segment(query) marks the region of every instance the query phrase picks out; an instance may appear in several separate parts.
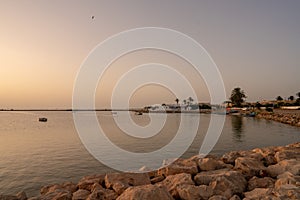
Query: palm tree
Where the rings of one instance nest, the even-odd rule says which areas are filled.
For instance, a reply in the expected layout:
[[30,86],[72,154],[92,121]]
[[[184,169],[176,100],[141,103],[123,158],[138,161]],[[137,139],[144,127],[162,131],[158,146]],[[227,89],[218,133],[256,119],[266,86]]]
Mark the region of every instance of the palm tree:
[[178,106],[179,100],[177,97],[175,100]]
[[295,100],[294,99],[294,96],[290,96],[288,99],[291,101]]
[[242,88],[236,87],[238,88],[234,88],[232,91],[230,99],[235,106],[240,107],[241,107],[242,103],[246,100],[243,100],[247,97],[246,96],[243,90],[240,89]]
[[185,105],[187,102],[187,100],[184,99],[183,102]]
[[282,101],[284,99],[280,96],[277,96],[276,99],[278,101]]
[[188,100],[192,105],[192,102],[195,100],[191,97],[189,97]]

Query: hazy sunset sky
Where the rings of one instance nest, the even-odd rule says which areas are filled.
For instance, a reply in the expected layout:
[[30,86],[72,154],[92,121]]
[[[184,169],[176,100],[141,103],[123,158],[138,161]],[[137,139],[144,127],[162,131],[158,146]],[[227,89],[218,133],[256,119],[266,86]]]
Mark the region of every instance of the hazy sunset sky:
[[[300,1],[263,0],[239,1],[235,0],[185,1],[164,0],[144,1],[140,0],[134,1],[37,1],[30,0],[24,1],[2,0],[0,4],[0,108],[70,108],[72,104],[72,94],[75,78],[81,64],[95,46],[110,36],[129,29],[141,27],[161,27],[173,29],[189,35],[202,45],[209,53],[217,65],[223,78],[228,98],[233,88],[239,86],[246,92],[248,101],[255,101],[265,99],[274,99],[279,95],[285,98],[300,91]],[[110,75],[108,74],[103,83],[104,85],[97,96],[97,107],[108,107],[111,90],[113,86],[113,80],[122,75],[127,66],[141,62],[141,57],[146,56],[142,61],[157,62],[161,59],[180,68],[188,64],[181,60],[165,53],[153,52],[149,51],[147,56],[136,53],[123,58],[117,61]],[[134,95],[131,104],[137,106],[158,103],[174,103],[174,96],[165,89],[154,86],[148,86]],[[204,83],[200,81],[198,95],[202,101],[209,101],[209,97],[205,88]]]

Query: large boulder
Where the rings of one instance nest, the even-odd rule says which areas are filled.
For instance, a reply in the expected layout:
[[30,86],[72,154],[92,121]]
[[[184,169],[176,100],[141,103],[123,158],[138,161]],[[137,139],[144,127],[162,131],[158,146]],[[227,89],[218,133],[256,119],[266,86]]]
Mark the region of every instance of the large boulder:
[[147,173],[110,173],[112,174],[107,174],[105,177],[105,184],[107,189],[112,189],[119,195],[123,192],[129,187],[132,186],[137,186],[151,184],[149,176]]
[[181,174],[171,175],[166,177],[163,181],[156,184],[158,186],[162,187],[166,187],[168,191],[175,199],[179,198],[179,193],[178,195],[177,187],[183,185],[194,185],[194,183],[192,179],[190,174],[182,173]]
[[261,161],[254,158],[242,157],[240,157],[235,160],[235,169],[240,171],[248,178],[250,178],[254,176],[264,176],[266,168]]
[[132,187],[127,188],[117,199],[118,200],[154,200],[152,199],[161,200],[159,199],[168,200],[173,200],[173,198],[169,193],[165,187],[160,187],[156,185],[152,185],[151,184],[147,185]]
[[186,173],[194,175],[198,173],[198,167],[196,161],[193,159],[178,159],[176,160],[170,164],[167,165],[158,170],[158,175],[162,175],[166,177],[166,176],[178,174],[182,173]]
[[177,187],[177,191],[179,195],[180,199],[185,200],[200,200],[198,199],[206,200],[210,198],[213,195],[212,190],[211,188],[205,185],[196,186],[194,185],[180,185]]

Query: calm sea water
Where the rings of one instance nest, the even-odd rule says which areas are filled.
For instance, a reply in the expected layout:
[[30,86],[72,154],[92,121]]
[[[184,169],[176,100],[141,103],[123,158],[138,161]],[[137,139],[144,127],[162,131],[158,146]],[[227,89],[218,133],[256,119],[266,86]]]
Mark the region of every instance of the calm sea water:
[[[113,170],[97,161],[94,157],[90,155],[81,142],[77,133],[74,125],[72,112],[0,112],[0,193],[13,194],[23,190],[30,196],[37,195],[41,186],[68,181],[77,182],[81,177],[92,174],[112,172]],[[239,116],[226,116],[225,124],[220,138],[211,153],[216,154],[221,154],[229,151],[276,145],[285,145],[291,143],[300,141],[300,128],[261,119],[241,117]],[[176,133],[180,119],[180,114],[169,114],[165,125],[158,135],[148,140],[144,140],[126,137],[113,121],[115,117],[123,118],[121,112],[114,116],[109,112],[96,112],[99,122],[112,142],[124,149],[135,152],[150,152],[160,148],[167,144],[173,138]],[[202,114],[200,122],[200,127],[193,143],[183,155],[186,158],[198,154],[202,141],[208,127],[210,119],[210,115]],[[142,126],[146,126],[150,120],[146,113],[143,115],[131,115],[133,121]],[[189,124],[189,119],[193,119],[193,114],[185,114],[185,121],[181,121],[188,131]],[[38,122],[38,117],[48,117],[48,123]],[[89,113],[81,113],[84,115],[89,116]],[[156,117],[160,117],[158,113]]]

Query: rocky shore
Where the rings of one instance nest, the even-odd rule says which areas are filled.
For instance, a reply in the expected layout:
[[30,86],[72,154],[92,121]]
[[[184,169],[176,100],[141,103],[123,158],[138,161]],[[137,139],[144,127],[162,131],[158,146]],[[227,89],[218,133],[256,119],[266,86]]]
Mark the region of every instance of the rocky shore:
[[157,171],[144,173],[118,173],[102,174],[83,177],[77,184],[69,182],[42,187],[40,191],[40,196],[28,198],[24,192],[21,192],[16,195],[0,195],[0,200],[48,200],[52,199],[59,200],[81,200],[85,199],[92,200],[143,200],[162,199],[166,200],[170,199],[195,200],[237,200],[241,199],[248,200],[271,200],[294,199],[300,199],[300,142],[286,146],[259,148],[247,151],[235,151],[227,153],[220,157],[210,156],[203,158],[196,156],[189,159],[179,159],[170,165],[163,167]]
[[269,120],[277,121],[278,122],[300,127],[300,110],[297,110],[293,112],[289,111],[280,110],[276,110],[273,112],[259,112],[256,116],[257,118],[261,118]]

